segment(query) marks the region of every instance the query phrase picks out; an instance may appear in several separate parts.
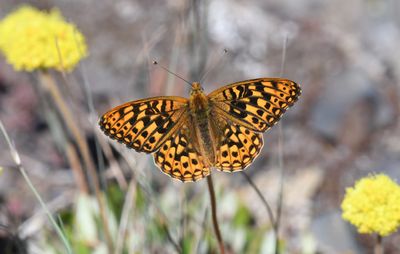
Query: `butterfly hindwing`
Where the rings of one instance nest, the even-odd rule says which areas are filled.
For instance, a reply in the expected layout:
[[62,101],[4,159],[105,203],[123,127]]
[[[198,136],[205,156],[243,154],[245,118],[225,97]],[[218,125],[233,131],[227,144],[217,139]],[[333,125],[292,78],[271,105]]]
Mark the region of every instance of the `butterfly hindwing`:
[[191,136],[190,128],[186,122],[169,140],[167,140],[164,144],[154,155],[155,164],[166,174],[172,177],[180,180],[184,182],[191,181],[195,181],[203,178],[210,174],[210,168],[204,164],[205,160],[195,148],[194,145],[195,143]]
[[219,111],[228,116],[237,123],[254,131],[263,132],[267,130],[277,122],[288,107],[292,106],[301,93],[300,87],[294,82],[286,79],[274,78],[261,78],[234,83],[216,90],[208,95],[215,111]]
[[158,149],[180,127],[182,116],[187,113],[187,108],[188,100],[181,97],[157,97],[129,102],[115,108],[104,114],[101,118],[99,124],[104,133],[113,139],[115,139],[140,152],[152,153]]
[[215,166],[218,169],[222,171],[235,171],[242,170],[248,166],[257,157],[263,146],[263,139],[262,134],[253,131],[243,126],[237,124],[231,121],[223,115],[213,113],[213,125],[217,129],[218,137],[217,143],[218,142]]

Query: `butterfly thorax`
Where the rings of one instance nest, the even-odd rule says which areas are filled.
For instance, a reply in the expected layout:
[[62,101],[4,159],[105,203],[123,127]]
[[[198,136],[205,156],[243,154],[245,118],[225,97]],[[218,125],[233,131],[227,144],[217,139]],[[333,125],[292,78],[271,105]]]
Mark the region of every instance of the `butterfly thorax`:
[[192,139],[198,141],[198,144],[196,144],[198,151],[205,159],[208,166],[212,166],[215,162],[216,147],[215,140],[215,133],[213,133],[213,129],[209,120],[210,118],[210,102],[208,98],[204,93],[199,83],[193,83],[192,88],[191,94],[189,102],[191,122],[192,122],[194,130]]

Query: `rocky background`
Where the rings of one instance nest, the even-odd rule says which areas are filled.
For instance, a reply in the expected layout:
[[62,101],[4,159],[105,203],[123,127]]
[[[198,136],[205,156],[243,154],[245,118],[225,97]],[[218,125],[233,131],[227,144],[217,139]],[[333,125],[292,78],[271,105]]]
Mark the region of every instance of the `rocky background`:
[[[82,84],[83,77],[87,78],[98,115],[123,102],[150,96],[167,95],[188,96],[189,86],[151,63],[155,60],[186,79],[198,81],[206,69],[209,73],[202,85],[208,93],[226,84],[251,78],[280,76],[285,37],[288,38],[283,76],[299,83],[303,92],[301,98],[285,115],[279,124],[283,130],[280,137],[278,125],[264,135],[265,144],[260,156],[246,171],[252,177],[271,205],[275,207],[279,186],[279,139],[282,139],[283,167],[285,172],[283,208],[281,233],[288,253],[306,253],[304,249],[309,248],[311,253],[372,253],[373,236],[357,234],[355,228],[341,219],[340,206],[346,187],[354,185],[354,181],[373,172],[383,172],[396,179],[400,179],[399,79],[400,75],[400,2],[395,0],[369,1],[261,0],[169,1],[102,0],[70,1],[57,0],[29,1],[1,0],[0,5],[0,18],[25,2],[42,9],[59,8],[67,20],[76,24],[86,37],[90,53],[78,70],[68,76],[70,87],[63,88],[72,99],[70,103],[92,148],[95,135],[91,129],[98,116],[89,114]],[[17,73],[0,57],[0,118],[12,137],[32,180],[47,202],[64,210],[73,205],[71,199],[76,185],[56,133],[49,128],[41,101],[34,84],[36,79],[34,74]],[[223,234],[231,243],[231,249],[234,254],[246,240],[242,235],[230,233],[230,222],[239,203],[250,211],[253,227],[269,224],[266,210],[253,190],[240,174],[230,174],[213,171],[214,181],[220,194],[218,198],[218,208]],[[34,215],[39,206],[12,162],[5,141],[0,137],[0,166],[4,167],[0,180],[0,222],[13,232],[18,232],[24,222]],[[190,201],[193,194],[207,196],[205,181],[184,185],[165,176],[153,165],[151,156],[126,151],[138,167],[135,175],[152,187],[154,198],[160,201],[161,209],[167,214],[182,205],[182,198]],[[385,238],[386,253],[400,253],[400,234]],[[116,181],[108,162],[105,177],[110,182]],[[132,176],[126,165],[119,167],[126,179]],[[266,232],[263,250],[267,251],[269,236]],[[179,213],[172,213],[171,223],[179,218]],[[115,149],[128,150],[114,142]]]

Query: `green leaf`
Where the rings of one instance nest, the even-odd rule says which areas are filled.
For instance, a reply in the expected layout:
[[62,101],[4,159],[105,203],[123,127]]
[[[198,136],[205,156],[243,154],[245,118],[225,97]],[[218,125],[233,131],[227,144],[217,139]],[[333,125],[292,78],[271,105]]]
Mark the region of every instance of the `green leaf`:
[[252,216],[250,210],[245,206],[241,204],[240,204],[233,218],[233,225],[237,227],[247,227],[251,224],[252,218]]
[[109,187],[107,190],[107,199],[109,203],[109,206],[115,216],[117,216],[117,221],[120,221],[120,217],[122,212],[124,201],[125,195],[123,191],[121,190],[117,184],[111,184],[113,185],[109,185]]

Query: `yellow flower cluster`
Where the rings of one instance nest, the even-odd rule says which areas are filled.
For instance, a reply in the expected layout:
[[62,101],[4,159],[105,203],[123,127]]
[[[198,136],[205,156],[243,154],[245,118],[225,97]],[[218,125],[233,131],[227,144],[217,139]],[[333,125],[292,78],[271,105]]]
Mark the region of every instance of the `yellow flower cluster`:
[[84,37],[76,28],[73,24],[66,22],[58,10],[53,10],[50,12],[43,12],[29,6],[23,6],[18,9],[0,21],[0,50],[4,55],[9,63],[17,70],[22,70],[31,71],[37,69],[53,69],[71,71],[80,60],[87,55],[87,48]]
[[366,177],[356,182],[354,188],[347,188],[345,196],[341,206],[343,211],[342,217],[357,227],[359,233],[376,233],[382,236],[386,236],[396,231],[400,224],[400,186],[383,173]]

